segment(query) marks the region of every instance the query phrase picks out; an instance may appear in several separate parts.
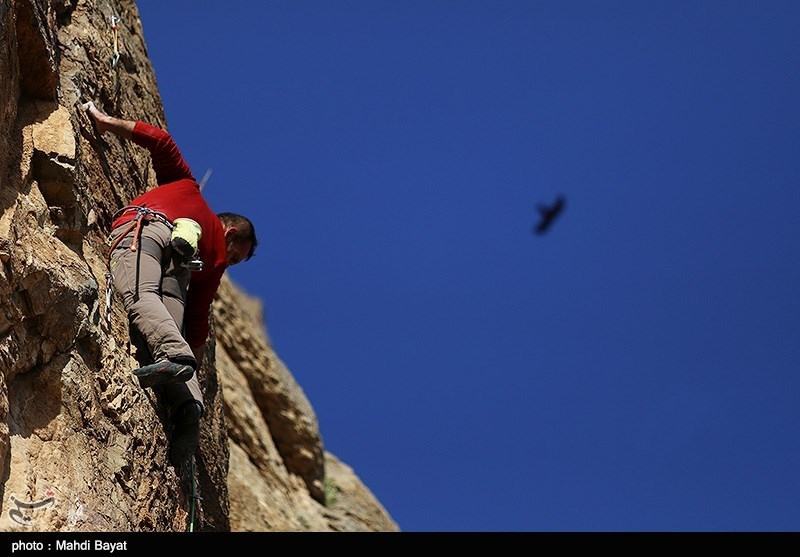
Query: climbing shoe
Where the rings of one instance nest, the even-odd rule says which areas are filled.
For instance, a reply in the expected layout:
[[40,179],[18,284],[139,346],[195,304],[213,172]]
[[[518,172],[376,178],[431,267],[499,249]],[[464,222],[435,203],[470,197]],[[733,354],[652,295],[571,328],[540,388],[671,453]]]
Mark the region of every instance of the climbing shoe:
[[180,383],[188,381],[192,376],[195,368],[191,365],[164,360],[138,369],[133,372],[142,387],[150,387],[173,383]]
[[174,426],[170,448],[169,457],[172,464],[177,468],[184,464],[193,456],[199,445],[199,423],[202,412],[202,407],[197,401],[191,400],[182,404],[173,414],[173,420]]

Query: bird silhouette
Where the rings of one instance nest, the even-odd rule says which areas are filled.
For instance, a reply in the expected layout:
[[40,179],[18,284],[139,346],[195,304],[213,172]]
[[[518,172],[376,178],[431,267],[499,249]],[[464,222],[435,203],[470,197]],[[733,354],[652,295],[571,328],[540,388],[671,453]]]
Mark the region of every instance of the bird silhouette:
[[559,195],[552,206],[547,206],[543,204],[539,204],[537,207],[541,217],[540,223],[532,228],[535,234],[541,235],[545,233],[551,226],[554,220],[563,210],[566,203],[563,195]]

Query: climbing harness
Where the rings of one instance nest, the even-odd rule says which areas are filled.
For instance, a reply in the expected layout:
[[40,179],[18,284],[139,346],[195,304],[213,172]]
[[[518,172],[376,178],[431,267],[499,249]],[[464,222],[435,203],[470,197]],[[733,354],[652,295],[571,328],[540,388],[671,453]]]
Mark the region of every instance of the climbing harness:
[[111,256],[125,237],[132,231],[134,232],[131,244],[129,248],[132,252],[136,252],[140,243],[143,224],[149,221],[157,221],[166,225],[172,232],[172,242],[177,238],[190,239],[187,244],[195,249],[195,254],[180,264],[191,272],[199,272],[203,270],[203,263],[198,254],[198,243],[202,233],[200,225],[191,219],[179,218],[172,223],[165,214],[148,208],[144,206],[131,205],[121,209],[113,216],[112,221],[128,212],[136,211],[136,215],[127,226],[112,243],[107,255],[108,270],[106,274],[105,317],[106,326],[110,328],[113,279],[111,271]]
[[106,274],[105,317],[106,325],[110,328],[111,316],[111,307],[113,280],[113,275],[111,272],[111,257],[114,251],[124,238],[132,231],[134,231],[132,242],[129,248],[132,252],[137,252],[141,235],[142,227],[145,221],[158,221],[164,223],[171,231],[174,227],[165,214],[150,209],[144,206],[128,206],[119,210],[113,217],[112,221],[130,211],[136,211],[136,216],[131,220],[129,225],[112,243],[107,255],[108,270]]
[[129,249],[134,252],[137,251],[137,243],[140,239],[142,226],[145,221],[158,221],[164,223],[171,231],[174,227],[172,223],[165,214],[148,208],[145,206],[138,206],[132,205],[120,209],[113,217],[114,220],[128,212],[137,211],[136,216],[130,221],[130,225],[115,241],[112,245],[108,253],[108,259],[121,241],[123,237],[135,228],[133,241]]

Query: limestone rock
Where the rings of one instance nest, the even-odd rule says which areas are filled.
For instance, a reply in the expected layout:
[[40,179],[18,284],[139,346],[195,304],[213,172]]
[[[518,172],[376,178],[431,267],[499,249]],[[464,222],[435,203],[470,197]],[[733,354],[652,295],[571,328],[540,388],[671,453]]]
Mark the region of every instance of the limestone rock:
[[58,80],[58,64],[54,32],[55,28],[55,13],[50,2],[43,0],[14,0],[16,20],[16,38],[19,67],[25,70],[21,76],[21,90],[25,97],[55,100]]
[[[177,471],[168,463],[169,416],[151,390],[142,390],[130,372],[136,366],[129,349],[128,325],[119,300],[112,302],[110,327],[105,323],[105,239],[113,214],[130,199],[156,185],[147,151],[110,135],[100,137],[79,105],[91,99],[108,114],[167,127],[135,3],[131,0],[0,0],[0,349],[0,531],[180,531],[188,529],[190,471]],[[324,450],[312,406],[269,344],[258,303],[225,280],[218,294],[205,362],[199,373],[206,404],[194,476],[200,496],[195,530],[279,530],[304,531],[396,530],[397,526],[352,471]],[[113,15],[118,17],[119,63],[112,67],[114,33],[109,24]]]
[[325,486],[327,504],[328,508],[324,514],[328,522],[329,528],[336,531],[397,531],[399,528],[375,497],[361,481],[350,467],[338,460],[333,454],[325,452],[326,477]]
[[237,303],[231,283],[225,280],[221,285],[215,311],[217,319],[227,324],[218,331],[218,342],[242,372],[254,399],[271,433],[276,447],[289,471],[301,477],[305,482],[312,496],[319,501],[324,501],[324,458],[317,420],[309,401],[286,368],[268,346],[259,318],[245,311],[245,306]]
[[[350,468],[323,449],[314,414],[304,394],[272,350],[265,337],[254,333],[263,330],[261,307],[224,278],[214,310],[218,327],[217,369],[225,394],[224,402],[229,434],[231,462],[228,479],[232,529],[240,531],[397,531],[398,527],[376,499]],[[304,458],[320,455],[319,476],[303,477],[308,467],[293,468],[294,459],[286,459],[279,443],[283,435],[284,446],[305,448]],[[280,413],[286,423],[293,423],[294,427],[273,427],[270,415]],[[309,483],[320,486],[321,494],[309,488]],[[235,359],[229,355],[229,350],[236,353]]]

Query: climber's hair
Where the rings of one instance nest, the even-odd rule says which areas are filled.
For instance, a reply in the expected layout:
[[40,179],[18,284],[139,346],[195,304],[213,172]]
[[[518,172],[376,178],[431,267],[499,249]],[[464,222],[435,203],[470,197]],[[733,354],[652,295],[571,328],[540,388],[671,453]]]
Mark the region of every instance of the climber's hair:
[[247,218],[241,215],[227,212],[224,212],[217,215],[224,225],[232,226],[237,229],[237,233],[234,237],[235,242],[251,242],[251,246],[245,260],[249,260],[254,254],[255,249],[258,244],[254,227],[251,221]]

